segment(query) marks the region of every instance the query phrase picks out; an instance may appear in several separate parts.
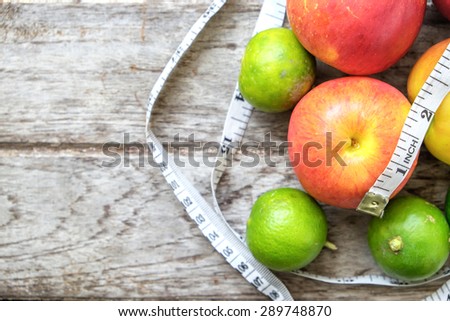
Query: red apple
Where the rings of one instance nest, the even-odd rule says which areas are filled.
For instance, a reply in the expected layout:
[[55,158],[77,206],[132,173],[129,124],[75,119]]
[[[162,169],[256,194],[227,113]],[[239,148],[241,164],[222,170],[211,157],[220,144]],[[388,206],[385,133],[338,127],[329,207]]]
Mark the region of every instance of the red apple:
[[[355,76],[334,79],[323,83],[313,89],[302,98],[292,113],[288,129],[289,155],[291,163],[300,182],[306,191],[318,201],[338,207],[355,209],[365,194],[387,166],[397,144],[404,123],[411,106],[407,98],[397,89],[386,83],[372,78]],[[416,160],[396,193],[404,186],[415,168]]]
[[322,61],[346,73],[354,75],[367,75],[384,71],[399,60],[408,50],[412,45],[418,34],[423,21],[427,0],[287,0],[287,14],[292,29],[303,46],[311,53]]
[[448,20],[450,20],[450,0],[433,0],[433,2],[439,12]]

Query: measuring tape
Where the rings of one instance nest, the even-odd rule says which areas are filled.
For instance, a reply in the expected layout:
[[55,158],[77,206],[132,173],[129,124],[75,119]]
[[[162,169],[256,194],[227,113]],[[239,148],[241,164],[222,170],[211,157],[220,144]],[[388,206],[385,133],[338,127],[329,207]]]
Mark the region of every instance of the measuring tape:
[[[185,177],[174,163],[150,129],[150,119],[153,106],[166,80],[177,64],[182,55],[187,51],[197,36],[206,25],[209,20],[215,15],[226,2],[226,0],[215,0],[198,20],[193,25],[171,58],[156,82],[150,94],[147,104],[146,126],[147,142],[152,152],[153,159],[159,166],[166,180],[172,188],[174,193],[189,215],[196,223],[203,234],[209,241],[218,253],[224,256],[227,262],[240,273],[248,282],[252,284],[261,292],[274,300],[294,300],[285,286],[273,273],[254,258],[239,236],[229,226],[221,213],[217,213]],[[281,26],[284,20],[284,9],[282,18],[273,15],[274,6],[286,5],[281,1],[266,1],[258,20],[261,29],[264,25],[275,26]],[[244,127],[242,134],[246,131]]]
[[387,166],[377,179],[374,184],[366,194],[358,206],[356,210],[369,214],[382,217],[384,209],[393,193],[400,185],[406,177],[419,153],[424,137],[439,106],[449,92],[450,88],[450,44],[446,49],[422,87],[412,105],[402,129],[397,145],[391,158]]
[[[211,175],[211,187],[213,196],[214,206],[213,208],[183,174],[163,147],[150,128],[151,113],[154,105],[166,81],[177,65],[180,59],[192,44],[211,18],[225,5],[226,0],[214,0],[202,16],[195,22],[174,53],[158,78],[150,93],[147,104],[146,127],[147,142],[155,162],[159,167],[165,179],[188,214],[218,253],[251,284],[255,286],[259,291],[273,300],[294,300],[286,287],[273,273],[254,258],[246,245],[244,240],[227,222],[220,209],[216,196],[216,191],[221,178],[233,156],[235,149],[242,141],[249,122],[253,107],[245,101],[236,85],[226,119],[222,136],[220,153],[216,158],[216,164]],[[391,286],[414,286],[436,280],[450,275],[450,267],[445,267],[434,276],[424,281],[413,283],[404,282],[384,276],[374,275],[338,278],[333,278],[301,271],[293,271],[294,274],[328,283],[343,284],[371,284]],[[285,18],[286,0],[264,0],[253,34],[269,28],[282,26]],[[437,291],[425,300],[450,300],[450,280]],[[432,78],[430,87],[426,90],[434,95],[437,88]],[[373,206],[380,196],[375,200],[370,193],[365,203]],[[450,61],[442,63],[445,69],[450,65]],[[416,110],[420,115],[423,111]],[[435,104],[439,98],[435,98]]]

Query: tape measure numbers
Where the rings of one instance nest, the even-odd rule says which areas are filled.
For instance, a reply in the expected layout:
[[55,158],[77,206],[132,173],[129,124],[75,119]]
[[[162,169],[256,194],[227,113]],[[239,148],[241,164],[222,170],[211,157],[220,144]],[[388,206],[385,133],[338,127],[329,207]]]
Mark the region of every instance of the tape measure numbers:
[[[146,132],[147,142],[151,150],[154,161],[159,165],[164,177],[173,190],[174,194],[211,244],[226,260],[235,269],[250,283],[256,287],[259,291],[274,300],[294,300],[285,286],[270,270],[254,259],[247,247],[232,229],[228,225],[222,215],[215,212],[195,188],[185,177],[174,163],[151,130],[150,125],[151,113],[155,102],[171,72],[173,71],[182,55],[187,51],[206,24],[220,9],[227,2],[224,0],[215,0],[191,28],[173,55],[154,85],[147,103]],[[281,11],[283,2],[266,1],[258,20],[260,28],[267,25],[281,26],[284,20],[284,10],[281,18],[272,14],[275,4]]]
[[390,197],[405,179],[419,153],[420,148],[436,111],[450,90],[450,44],[446,49],[422,87],[412,105],[402,129],[398,142],[391,159],[383,172],[377,179],[360,203],[357,210],[365,213],[381,217]]
[[[240,93],[237,83],[231,100],[222,135],[220,152],[216,159],[216,166],[211,173],[211,186],[214,203],[214,210],[184,175],[164,149],[150,128],[151,113],[154,105],[166,81],[182,57],[208,22],[225,4],[227,0],[214,0],[205,12],[193,25],[161,73],[151,91],[147,104],[146,127],[147,142],[151,150],[154,161],[158,164],[165,179],[188,214],[217,252],[252,285],[273,300],[294,300],[287,288],[273,273],[254,258],[240,235],[229,226],[221,211],[215,194],[221,178],[233,156],[234,148],[242,141],[254,107],[247,103]],[[448,54],[440,60],[440,66],[432,74],[433,78],[427,80],[428,85],[419,94],[423,102],[415,102],[414,111],[409,112],[418,116],[410,115],[412,123],[404,124],[410,129],[404,128],[397,147],[398,154],[406,158],[401,151],[411,144],[412,137],[419,147],[421,143],[420,137],[416,130],[417,125],[424,131],[423,117],[429,123],[440,103],[439,96],[445,96],[442,86],[449,83],[450,73],[445,71],[450,65]],[[378,275],[373,275],[339,278],[328,277],[301,271],[293,271],[294,274],[328,283],[343,284],[371,284],[391,286],[413,286],[433,281],[450,275],[450,267],[445,267],[430,279],[417,283],[408,283]],[[264,0],[253,34],[269,28],[282,26],[285,18],[286,0]],[[389,194],[378,192],[383,189],[395,191],[395,184],[401,183],[385,180],[372,188],[361,203],[361,211],[376,215],[387,201]],[[446,300],[450,298],[450,280],[437,291],[425,300]],[[414,160],[419,148],[415,148],[415,155],[407,156]],[[434,111],[427,105],[432,101]],[[393,157],[392,162],[402,161]],[[396,168],[390,163],[391,170]]]

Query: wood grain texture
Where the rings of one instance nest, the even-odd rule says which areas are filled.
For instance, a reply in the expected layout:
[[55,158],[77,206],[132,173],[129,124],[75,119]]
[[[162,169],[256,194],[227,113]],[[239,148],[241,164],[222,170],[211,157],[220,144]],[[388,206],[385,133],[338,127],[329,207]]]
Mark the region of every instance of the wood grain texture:
[[[129,134],[129,142],[144,141],[145,103],[151,86],[190,26],[210,3],[206,0],[150,1],[144,4],[0,5],[0,297],[6,299],[37,299],[262,300],[266,299],[240,277],[211,247],[177,202],[157,169],[148,165],[140,166],[138,150],[130,148],[129,164],[111,168],[102,165],[112,160],[102,153],[102,145],[110,141],[124,143],[124,135]],[[152,126],[162,141],[171,141],[176,132],[184,139],[193,132],[197,140],[205,142],[218,140],[238,74],[240,59],[257,17],[261,1],[253,0],[244,2],[235,0],[228,3],[201,35],[168,82],[156,106]],[[348,211],[325,206],[329,224],[329,237],[340,249],[335,252],[326,250],[306,269],[328,276],[347,276],[379,272],[368,251],[365,236],[369,217]],[[299,186],[284,156],[274,156],[275,168],[262,163],[253,168],[232,167],[225,175],[219,189],[219,201],[230,224],[243,234],[251,205],[261,193],[275,186]],[[378,286],[353,286],[331,285],[283,273],[277,273],[297,300],[419,300],[438,288],[442,281],[415,288],[389,288]],[[450,25],[430,7],[421,33],[408,54],[389,70],[374,76],[389,82],[405,93],[407,75],[414,61],[433,43],[450,36]],[[442,207],[446,189],[450,181],[450,167],[438,162],[423,149],[418,167],[404,192],[419,195]],[[285,141],[289,114],[271,115],[254,112],[245,141],[260,141],[269,130],[274,141]],[[209,167],[203,165],[198,168],[187,166],[184,171],[204,195],[209,196]],[[319,63],[318,83],[341,75],[338,71]],[[201,153],[197,152],[194,157],[201,161]]]

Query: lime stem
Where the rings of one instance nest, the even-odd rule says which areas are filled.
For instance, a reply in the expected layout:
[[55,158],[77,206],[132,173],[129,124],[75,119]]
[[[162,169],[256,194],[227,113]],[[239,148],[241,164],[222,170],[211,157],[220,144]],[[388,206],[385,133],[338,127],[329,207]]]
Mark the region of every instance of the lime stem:
[[325,247],[331,250],[336,250],[338,249],[336,245],[333,243],[327,240],[324,245],[324,247]]
[[390,248],[394,253],[398,253],[403,247],[403,241],[401,237],[402,236],[396,236],[392,238],[391,238],[388,243]]

